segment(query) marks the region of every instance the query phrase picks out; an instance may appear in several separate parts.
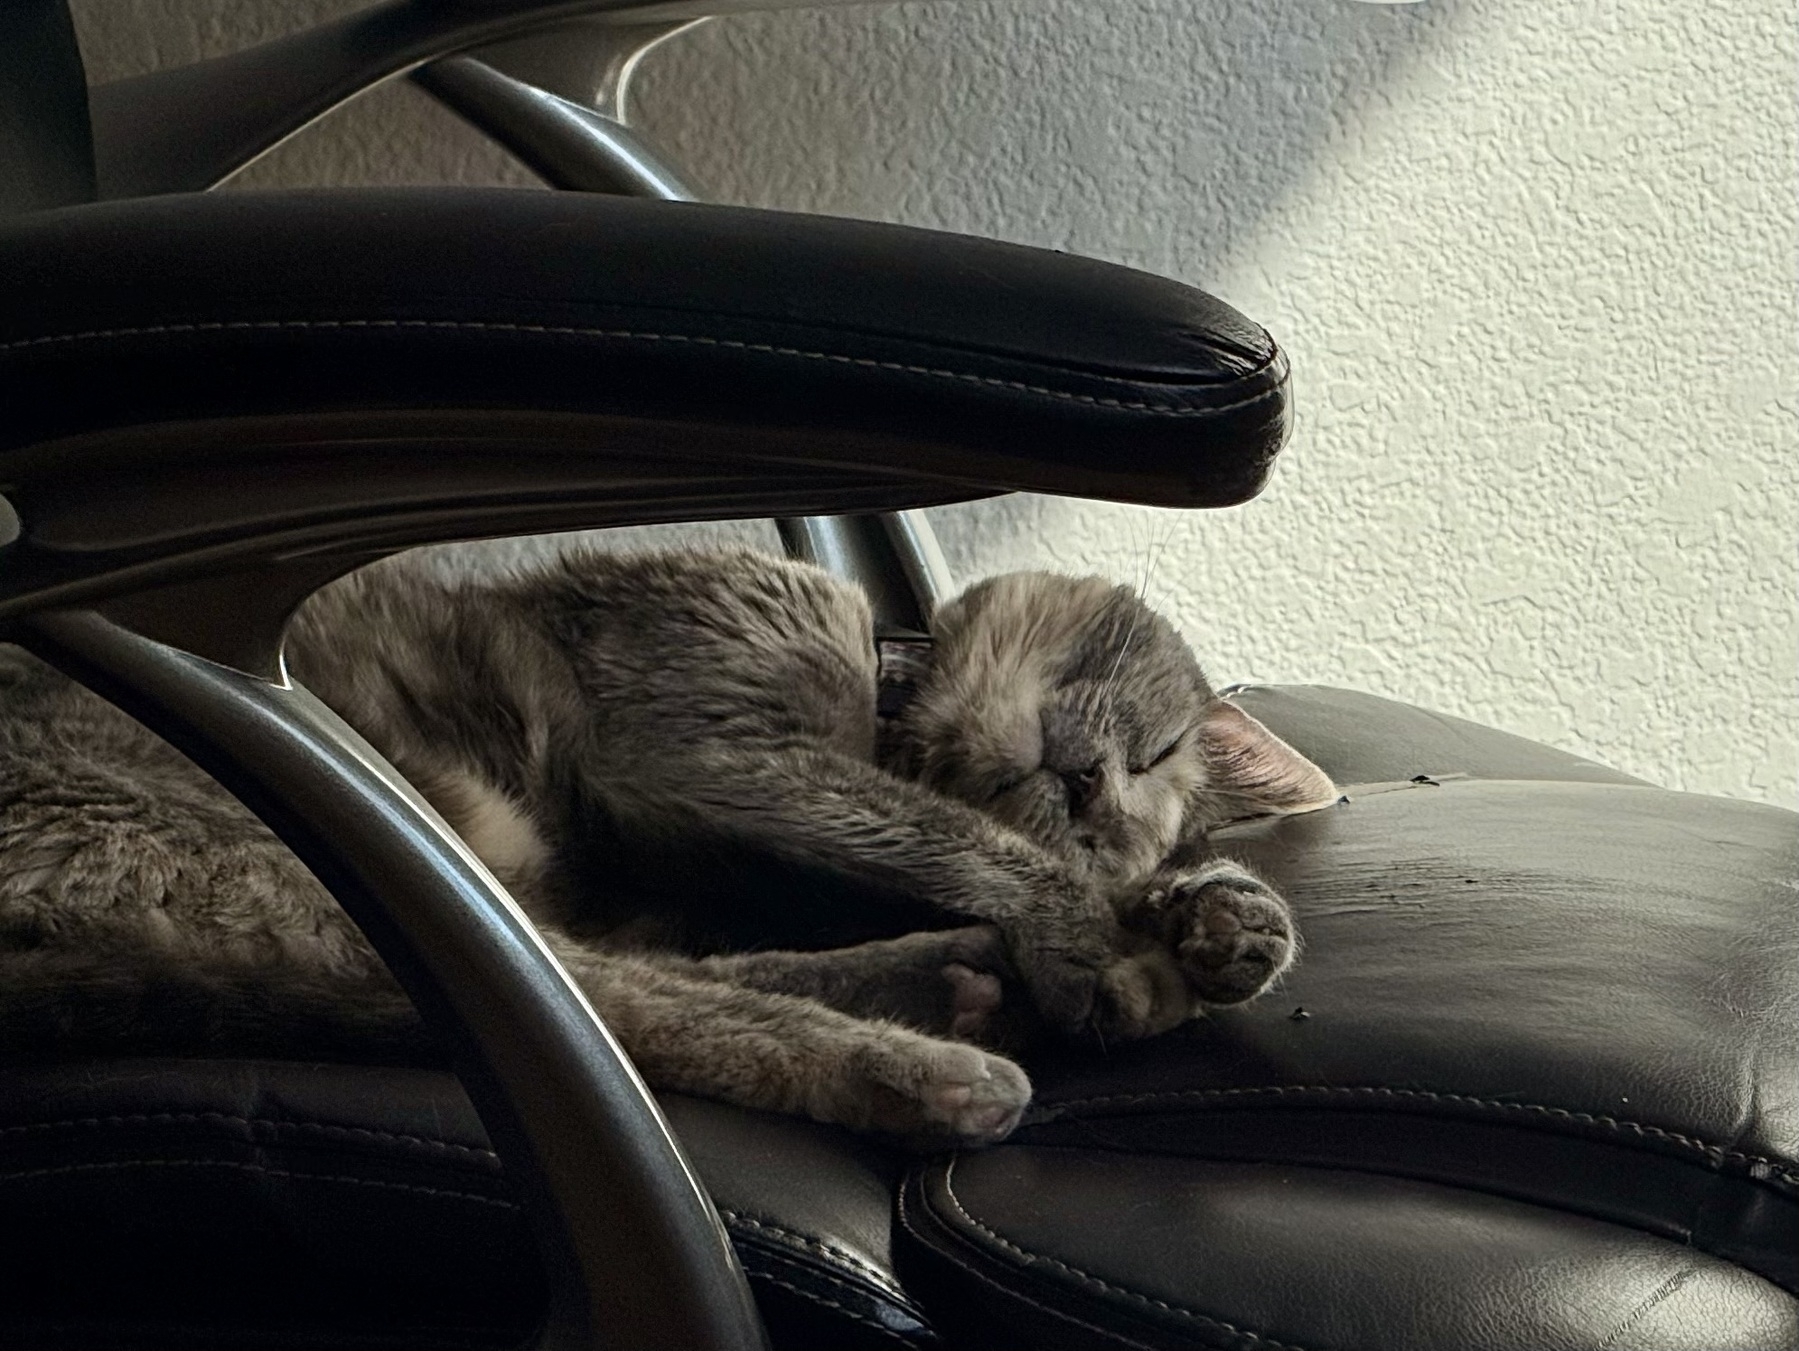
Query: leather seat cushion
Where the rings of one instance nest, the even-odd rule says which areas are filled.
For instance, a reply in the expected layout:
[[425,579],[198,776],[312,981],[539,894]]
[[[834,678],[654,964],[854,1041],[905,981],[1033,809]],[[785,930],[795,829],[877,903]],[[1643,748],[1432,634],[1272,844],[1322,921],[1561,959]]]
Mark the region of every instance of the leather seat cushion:
[[1645,781],[1599,763],[1491,727],[1361,691],[1314,685],[1237,685],[1224,693],[1305,753],[1340,784],[1366,785],[1383,782],[1408,782],[1417,777],[1570,781],[1646,785]]
[[[1254,1348],[1793,1346],[1799,1339],[1793,1256],[1799,1245],[1799,1087],[1793,1013],[1799,989],[1791,899],[1799,839],[1791,813],[1666,792],[1542,746],[1368,695],[1292,686],[1241,693],[1242,703],[1350,786],[1345,806],[1237,831],[1230,841],[1294,900],[1308,947],[1274,994],[1147,1044],[1032,1064],[1040,1106],[1013,1144],[912,1170],[897,1234],[891,1200],[905,1161],[824,1127],[675,1099],[665,1105],[729,1224],[780,1346],[936,1345],[938,1330],[984,1345],[1204,1345]],[[535,1315],[537,1278],[504,1178],[454,1080],[427,1071],[356,1067],[167,1062],[12,1068],[0,1081],[0,1267],[14,1273],[8,1344],[92,1345],[123,1317],[183,1345],[288,1345],[326,1325],[343,1345],[459,1345],[508,1339]]]
[[954,1345],[1023,1348],[1227,1348],[1231,1351],[1588,1351],[1790,1351],[1799,1336],[1799,1310],[1788,1296],[1739,1266],[1643,1232],[1480,1191],[1348,1168],[1320,1168],[1024,1145],[932,1164],[910,1179],[900,1209],[909,1244],[902,1269]]
[[1604,784],[1448,780],[1381,789],[1324,812],[1236,832],[1229,845],[1293,900],[1308,950],[1275,993],[1106,1056],[1063,1054],[1039,1073],[1033,1142],[1364,1168],[1498,1191],[1656,1232],[1741,1263],[1799,1290],[1799,1041],[1799,940],[1791,900],[1799,849],[1793,814],[1756,804]]

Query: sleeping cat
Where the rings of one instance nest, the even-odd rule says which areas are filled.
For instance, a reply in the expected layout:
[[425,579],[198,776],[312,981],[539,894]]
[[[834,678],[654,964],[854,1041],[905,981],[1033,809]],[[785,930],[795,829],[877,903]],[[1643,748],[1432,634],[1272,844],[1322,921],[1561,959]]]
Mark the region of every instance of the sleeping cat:
[[[1026,573],[985,581],[940,609],[909,701],[879,717],[877,649],[865,598],[816,568],[743,551],[630,555],[582,552],[507,577],[449,582],[401,559],[340,581],[305,604],[288,635],[289,669],[397,764],[524,906],[651,1084],[931,1144],[992,1142],[1013,1129],[1031,1093],[1024,1071],[996,1050],[1027,1024],[1108,1041],[1148,1036],[1264,989],[1291,961],[1295,939],[1281,898],[1235,863],[1206,854],[1204,831],[1235,816],[1308,810],[1336,800],[1328,777],[1210,689],[1182,639],[1129,591],[1099,580]],[[164,1050],[409,1059],[431,1054],[410,1005],[331,897],[253,816],[170,747],[24,653],[0,647],[0,1050]]]

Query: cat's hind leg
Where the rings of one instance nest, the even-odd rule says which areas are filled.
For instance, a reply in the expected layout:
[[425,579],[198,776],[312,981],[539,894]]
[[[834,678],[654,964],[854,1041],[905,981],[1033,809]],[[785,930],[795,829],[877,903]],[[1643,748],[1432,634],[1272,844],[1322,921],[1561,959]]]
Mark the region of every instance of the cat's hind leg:
[[696,974],[692,959],[661,953],[603,953],[546,930],[546,937],[651,1085],[868,1131],[927,1148],[989,1144],[1012,1132],[1031,1096],[1029,1079],[1014,1062],[971,1045],[924,1035],[895,1023],[845,1014],[809,997],[754,988]]
[[1004,937],[995,926],[977,925],[947,930],[922,932],[845,948],[813,952],[776,951],[721,954],[697,960],[694,973],[756,989],[805,996],[852,1015],[894,1020],[921,1031],[996,1046],[1013,1046],[1026,1039],[1035,1020],[1027,1000],[1008,997],[1006,985],[1017,980]]

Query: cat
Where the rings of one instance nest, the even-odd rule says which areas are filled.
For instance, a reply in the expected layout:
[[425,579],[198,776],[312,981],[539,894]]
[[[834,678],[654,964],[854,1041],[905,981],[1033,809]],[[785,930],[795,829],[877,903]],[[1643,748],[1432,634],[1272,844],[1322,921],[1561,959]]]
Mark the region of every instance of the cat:
[[[455,828],[531,916],[652,1085],[809,1117],[924,1147],[992,1143],[1015,1128],[1032,1089],[1008,1049],[1040,1030],[1110,1042],[1149,1036],[1265,989],[1291,962],[1297,939],[1284,901],[1239,864],[1208,854],[1205,831],[1236,816],[1309,810],[1337,800],[1328,776],[1212,690],[1183,639],[1131,591],[1098,579],[1015,573],[979,583],[940,608],[909,700],[879,716],[877,647],[866,597],[815,567],[743,550],[622,554],[580,550],[504,575],[454,581],[400,558],[325,587],[294,616],[285,650],[290,671],[380,749]],[[21,650],[0,648],[0,1048],[10,1053],[177,1050],[414,1060],[432,1053],[411,1006],[335,901],[254,817],[175,750]]]

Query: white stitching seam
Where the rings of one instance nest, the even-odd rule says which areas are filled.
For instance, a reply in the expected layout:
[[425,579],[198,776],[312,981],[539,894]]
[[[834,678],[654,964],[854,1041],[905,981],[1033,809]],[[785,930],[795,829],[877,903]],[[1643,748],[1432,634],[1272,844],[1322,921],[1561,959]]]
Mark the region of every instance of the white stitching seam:
[[[990,1289],[1027,1304],[1038,1311],[1102,1337],[1111,1344],[1136,1348],[1140,1351],[1153,1351],[1142,1342],[1125,1336],[1114,1327],[1102,1328],[1071,1313],[1042,1304],[1027,1294],[981,1272],[971,1265],[946,1253],[940,1253],[952,1262],[967,1276]],[[931,1243],[910,1216],[906,1186],[902,1185],[897,1196],[896,1210],[899,1223],[907,1232],[922,1243]]]
[[[30,348],[112,338],[207,332],[304,329],[428,329],[482,331],[700,345],[900,372],[1012,390],[1072,402],[1169,417],[1210,417],[1265,401],[1279,395],[1279,385],[1238,401],[1198,408],[1073,393],[1019,381],[947,369],[769,344],[694,335],[576,326],[449,320],[273,320],[265,321],[222,321],[116,328],[34,337],[0,344],[0,354]],[[1256,375],[1268,368],[1257,367]]]
[[1031,1252],[1006,1239],[973,1217],[954,1194],[952,1173],[958,1159],[952,1158],[945,1166],[944,1189],[952,1205],[965,1221],[1000,1246],[1016,1254],[1032,1265],[1043,1264],[1065,1271],[1083,1282],[1137,1303],[1149,1305],[1171,1314],[1252,1342],[1275,1351],[1304,1351],[1301,1347],[1273,1339],[1226,1322],[1111,1283],[1084,1270],[1053,1258]]
[[895,1288],[892,1279],[853,1254],[827,1244],[812,1236],[729,1209],[720,1207],[720,1214],[728,1223],[776,1235],[781,1239],[810,1249],[841,1264],[886,1292],[894,1292]]
[[1725,1160],[1766,1166],[1785,1181],[1799,1183],[1799,1172],[1785,1161],[1732,1149],[1644,1123],[1547,1105],[1486,1099],[1467,1094],[1382,1086],[1303,1085],[1268,1085],[1215,1089],[1199,1089],[1157,1093],[1109,1095],[1044,1104],[1057,1112],[1089,1108],[1137,1105],[1160,1102],[1202,1102],[1244,1098],[1306,1095],[1324,1097],[1361,1097],[1438,1102],[1475,1107],[1505,1115],[1536,1115],[1669,1142],[1710,1159]]
[[239,1161],[195,1159],[134,1159],[56,1166],[0,1174],[0,1183],[44,1177],[135,1168],[220,1168],[307,1181],[321,1181],[465,1200],[487,1206],[516,1211],[520,1207],[511,1200],[444,1188],[342,1175],[299,1172]]

